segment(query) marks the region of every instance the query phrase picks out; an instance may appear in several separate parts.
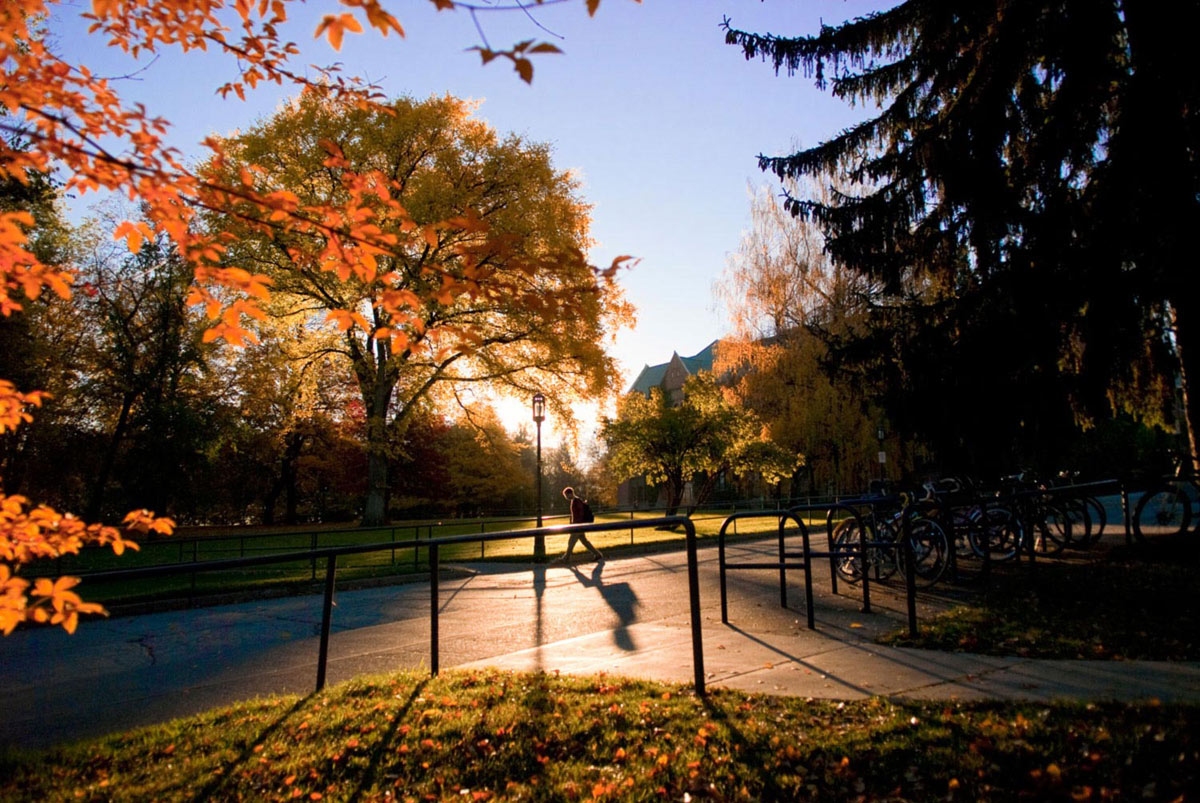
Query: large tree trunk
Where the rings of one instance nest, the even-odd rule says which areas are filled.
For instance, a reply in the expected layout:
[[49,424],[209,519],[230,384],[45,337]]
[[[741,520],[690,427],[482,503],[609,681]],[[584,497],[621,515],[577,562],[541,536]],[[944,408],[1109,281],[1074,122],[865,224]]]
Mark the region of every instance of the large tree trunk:
[[387,416],[394,382],[386,380],[382,367],[376,371],[376,379],[369,395],[364,394],[364,401],[367,411],[367,489],[361,526],[381,526],[387,522],[388,460],[388,439]]
[[275,522],[275,518],[274,514],[276,502],[283,488],[283,481],[282,477],[277,477],[272,483],[263,497],[262,504],[262,523],[267,526],[272,526]]
[[[692,505],[689,506],[686,515],[690,516],[705,502],[709,499],[715,487],[717,479],[721,473],[723,469],[706,474],[698,492],[695,492]],[[695,482],[693,479],[693,487],[695,490]]]
[[297,489],[298,463],[305,441],[305,436],[298,432],[293,432],[288,435],[282,463],[280,481],[285,494],[285,508],[284,523],[291,525],[297,523],[298,488]]
[[667,495],[667,509],[664,515],[669,516],[676,515],[681,504],[684,484],[681,475],[679,476],[668,476],[666,483]]

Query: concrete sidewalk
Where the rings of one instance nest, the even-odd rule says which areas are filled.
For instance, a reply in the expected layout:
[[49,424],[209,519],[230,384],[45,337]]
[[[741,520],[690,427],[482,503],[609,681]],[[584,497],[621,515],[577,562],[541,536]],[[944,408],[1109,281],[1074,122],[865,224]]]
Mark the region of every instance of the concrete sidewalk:
[[[1141,661],[1043,660],[894,648],[807,632],[795,636],[759,635],[731,626],[706,627],[703,632],[705,676],[709,687],[812,698],[853,699],[882,695],[917,699],[1050,701],[1054,700],[1200,702],[1200,664]],[[458,668],[496,667],[511,670],[591,674],[600,673],[660,681],[691,683],[693,679],[691,634],[687,623],[655,622],[629,626],[627,636],[646,647],[632,651],[619,647],[613,633],[605,631],[464,664]]]

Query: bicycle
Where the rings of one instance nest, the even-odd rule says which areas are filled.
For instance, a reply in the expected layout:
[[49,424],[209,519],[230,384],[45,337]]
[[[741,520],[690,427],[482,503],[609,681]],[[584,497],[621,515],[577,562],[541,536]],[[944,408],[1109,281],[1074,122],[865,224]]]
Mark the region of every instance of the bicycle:
[[[1083,508],[1083,514],[1074,517],[1080,526],[1078,532],[1073,528],[1072,545],[1087,546],[1098,542],[1105,532],[1108,522],[1107,510],[1094,495],[1083,495],[1072,500],[1072,507],[1077,505]],[[1053,488],[1078,484],[1081,472],[1064,470],[1059,472],[1055,480],[1049,485]]]
[[[864,539],[856,519],[845,519],[836,526],[833,533],[834,551],[841,554],[835,561],[835,569],[840,577],[852,584],[861,580],[864,569],[871,572],[874,579],[880,581],[888,579],[898,570],[904,569],[907,552],[901,542],[906,515],[912,544],[913,572],[917,587],[928,588],[937,583],[946,569],[950,545],[944,529],[934,519],[921,515],[912,507],[904,505],[892,514],[880,514],[874,508],[867,514],[860,517],[866,530]],[[865,539],[866,545],[865,551],[860,547]]]
[[1043,484],[1030,479],[1026,473],[1001,478],[1012,503],[1016,517],[1022,524],[1020,546],[1027,551],[1046,557],[1057,556],[1073,539],[1073,517],[1080,518],[1082,523],[1087,521],[1086,509],[1080,508],[1069,508],[1054,500],[1052,493],[1045,488]]
[[[1187,532],[1193,518],[1193,512],[1200,500],[1200,486],[1194,473],[1185,469],[1186,460],[1179,460],[1173,476],[1160,479],[1143,494],[1135,507],[1132,523],[1132,531],[1139,541],[1145,541],[1147,532],[1159,534],[1178,535]],[[1200,531],[1200,523],[1195,530]]]

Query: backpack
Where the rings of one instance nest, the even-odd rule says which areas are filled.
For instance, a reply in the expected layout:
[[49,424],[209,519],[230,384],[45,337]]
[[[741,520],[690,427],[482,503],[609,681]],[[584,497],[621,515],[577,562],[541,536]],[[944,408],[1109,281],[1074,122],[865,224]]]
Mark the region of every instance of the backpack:
[[579,523],[590,523],[595,521],[594,514],[588,502],[581,499],[582,507]]

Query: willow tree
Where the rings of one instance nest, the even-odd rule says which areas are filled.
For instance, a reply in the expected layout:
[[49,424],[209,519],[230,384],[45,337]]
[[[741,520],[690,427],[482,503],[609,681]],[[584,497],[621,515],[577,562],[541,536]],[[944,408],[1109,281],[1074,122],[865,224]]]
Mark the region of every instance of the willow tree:
[[[738,250],[729,256],[723,277],[716,289],[733,327],[731,335],[722,339],[714,367],[716,374],[730,377],[729,388],[739,402],[755,412],[769,428],[773,441],[804,457],[803,466],[810,488],[862,489],[876,473],[876,431],[881,414],[853,375],[824,370],[830,354],[825,341],[860,327],[863,311],[878,292],[876,284],[831,261],[824,249],[824,238],[816,224],[790,216],[774,189],[764,184],[751,195],[751,227],[744,232]],[[817,197],[830,195],[827,189],[811,184],[807,191]],[[789,180],[784,184],[796,195],[796,182]]]
[[[1200,220],[1198,168],[1200,79],[1187,57],[1200,13],[1195,2],[1169,5],[1139,0],[908,0],[892,9],[796,38],[746,33],[726,24],[726,41],[790,74],[800,72],[839,98],[880,112],[813,148],[782,156],[759,156],[760,166],[782,177],[846,176],[866,189],[825,200],[790,196],[789,211],[822,226],[831,258],[882,283],[889,301],[878,309],[873,337],[845,345],[843,352],[861,363],[875,360],[890,387],[905,389],[904,413],[935,437],[957,408],[960,428],[948,440],[989,434],[960,414],[975,405],[974,421],[989,420],[989,432],[1040,443],[1074,419],[1090,420],[1124,406],[1152,418],[1169,408],[1169,379],[1180,365],[1185,380],[1195,376],[1195,295],[1188,292],[1189,234]],[[969,404],[946,404],[945,388],[966,378]],[[1193,392],[1186,403],[1192,433],[1200,421]],[[896,357],[878,365],[880,353]]]
[[539,387],[564,408],[568,396],[601,394],[615,379],[614,364],[602,348],[608,332],[628,314],[616,288],[585,261],[590,216],[571,174],[553,168],[548,147],[513,136],[503,137],[471,115],[472,104],[447,96],[420,101],[400,98],[385,108],[345,109],[309,92],[248,131],[222,143],[224,156],[208,165],[207,174],[227,183],[240,174],[260,194],[272,194],[302,207],[340,205],[355,197],[372,239],[393,244],[386,248],[362,247],[361,241],[339,241],[274,225],[274,217],[252,204],[234,205],[211,220],[229,244],[225,259],[270,278],[273,301],[310,326],[335,326],[342,334],[330,350],[352,370],[367,416],[368,485],[363,524],[385,521],[389,445],[425,397],[440,386],[487,382],[525,393]]

